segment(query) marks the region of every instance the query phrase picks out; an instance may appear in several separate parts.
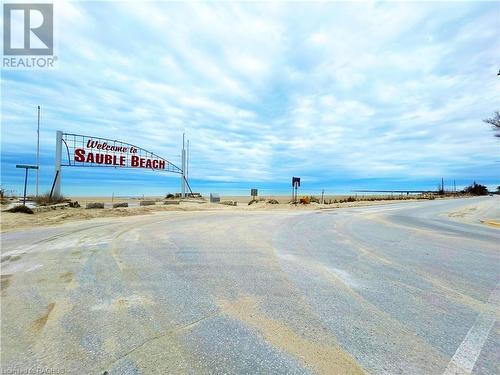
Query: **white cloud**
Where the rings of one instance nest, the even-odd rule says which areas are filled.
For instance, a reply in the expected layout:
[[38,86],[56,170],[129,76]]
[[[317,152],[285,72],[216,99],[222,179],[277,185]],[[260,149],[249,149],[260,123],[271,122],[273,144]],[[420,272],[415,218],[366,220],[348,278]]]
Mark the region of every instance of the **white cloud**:
[[489,156],[498,152],[498,145],[481,120],[498,107],[499,81],[495,75],[499,43],[496,37],[497,23],[492,10],[496,4],[372,3],[308,3],[272,4],[265,3],[59,2],[55,5],[58,23],[59,69],[49,72],[2,72],[2,148],[12,153],[23,147],[32,147],[32,111],[39,103],[43,109],[43,149],[53,148],[53,132],[58,129],[117,138],[138,143],[170,158],[177,158],[181,132],[186,131],[193,144],[192,175],[211,180],[272,180],[284,178],[294,171],[319,179],[335,174],[360,177],[433,176],[455,171],[459,164],[471,173],[486,167]]

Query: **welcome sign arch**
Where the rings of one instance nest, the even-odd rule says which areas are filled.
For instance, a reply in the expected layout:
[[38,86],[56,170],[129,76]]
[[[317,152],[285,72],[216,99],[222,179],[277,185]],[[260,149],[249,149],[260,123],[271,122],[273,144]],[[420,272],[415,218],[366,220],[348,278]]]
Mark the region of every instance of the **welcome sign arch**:
[[185,166],[185,149],[182,150],[182,169],[174,164],[152,152],[132,144],[126,142],[98,137],[69,133],[65,133],[57,130],[56,135],[55,176],[51,191],[51,195],[61,195],[61,177],[62,167],[89,167],[93,168],[100,167],[105,167],[137,169],[148,169],[154,171],[175,173],[180,175],[181,181],[181,196],[185,197],[186,193],[186,187],[192,192],[184,174]]

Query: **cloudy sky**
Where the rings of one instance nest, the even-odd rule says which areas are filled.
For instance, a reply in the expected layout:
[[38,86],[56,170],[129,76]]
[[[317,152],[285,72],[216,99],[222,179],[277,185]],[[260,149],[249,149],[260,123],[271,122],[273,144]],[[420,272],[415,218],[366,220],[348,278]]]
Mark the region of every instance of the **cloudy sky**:
[[[500,2],[351,3],[325,2],[262,3],[74,2],[54,3],[57,68],[53,70],[2,70],[1,92],[2,187],[20,191],[24,175],[14,164],[35,162],[36,128],[36,105],[42,106],[41,155],[41,191],[49,190],[53,178],[55,130],[99,136],[137,144],[178,164],[183,131],[191,141],[190,176],[194,191],[248,194],[249,187],[258,187],[269,193],[287,193],[291,175],[302,176],[305,191],[345,192],[356,188],[435,188],[442,176],[450,185],[455,178],[459,187],[474,180],[493,186],[500,184],[500,142],[482,120],[500,108],[500,12]],[[109,169],[76,170],[67,167],[63,172],[63,192],[70,194],[144,194],[174,191],[180,186],[176,175]]]

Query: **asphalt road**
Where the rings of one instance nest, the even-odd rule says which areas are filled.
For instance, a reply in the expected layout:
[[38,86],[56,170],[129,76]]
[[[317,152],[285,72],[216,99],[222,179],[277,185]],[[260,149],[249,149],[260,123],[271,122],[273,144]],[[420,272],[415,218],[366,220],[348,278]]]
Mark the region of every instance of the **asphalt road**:
[[371,207],[314,211],[277,211],[167,212],[146,216],[94,220],[2,234],[2,275],[1,366],[3,372],[36,368],[73,374],[224,374],[447,374],[500,374],[499,263],[500,229],[478,223],[481,213],[499,217],[499,198],[486,197],[476,199],[410,202]]

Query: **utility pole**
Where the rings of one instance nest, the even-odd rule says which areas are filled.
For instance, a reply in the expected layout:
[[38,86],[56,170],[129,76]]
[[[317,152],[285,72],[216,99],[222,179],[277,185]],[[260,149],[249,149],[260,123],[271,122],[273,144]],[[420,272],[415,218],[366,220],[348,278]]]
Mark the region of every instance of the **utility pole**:
[[442,178],[442,182],[441,187],[442,192],[444,193],[444,178]]
[[324,188],[322,191],[321,200],[321,204],[325,203],[324,202]]
[[37,166],[36,173],[36,195],[38,198],[39,192],[39,147],[40,141],[39,143],[40,133],[40,106],[37,106],[38,110],[37,133],[37,146],[36,165]]

